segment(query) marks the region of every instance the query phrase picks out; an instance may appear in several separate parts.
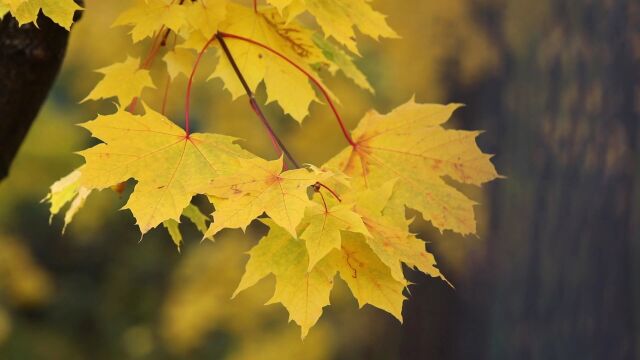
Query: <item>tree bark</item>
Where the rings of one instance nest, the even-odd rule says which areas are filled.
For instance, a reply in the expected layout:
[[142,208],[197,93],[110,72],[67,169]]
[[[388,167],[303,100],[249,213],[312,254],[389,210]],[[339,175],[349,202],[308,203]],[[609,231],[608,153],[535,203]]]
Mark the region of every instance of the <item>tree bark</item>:
[[[26,24],[20,27],[14,18],[7,14],[0,22],[0,182],[8,175],[11,164],[39,111],[47,97],[62,64],[67,46],[69,32],[41,14],[38,19],[38,28],[33,24]],[[75,16],[79,17],[80,11]]]
[[[502,7],[494,11],[479,10],[478,14],[486,17],[487,30],[502,49],[504,67],[498,75],[481,83],[474,89],[459,87],[450,98],[469,104],[461,115],[466,127],[488,131],[479,138],[483,149],[495,154],[497,169],[509,178],[489,185],[490,225],[486,235],[487,257],[451,292],[420,286],[413,289],[405,314],[404,358],[466,359],[637,359],[640,355],[639,287],[640,281],[640,116],[640,3],[626,0],[596,1],[548,0],[543,17],[530,21],[537,14],[525,11],[507,13]],[[529,9],[536,2],[513,0],[508,5]],[[508,19],[512,38],[508,39],[504,25],[506,17],[516,15],[518,19]],[[434,317],[433,307],[441,310]]]

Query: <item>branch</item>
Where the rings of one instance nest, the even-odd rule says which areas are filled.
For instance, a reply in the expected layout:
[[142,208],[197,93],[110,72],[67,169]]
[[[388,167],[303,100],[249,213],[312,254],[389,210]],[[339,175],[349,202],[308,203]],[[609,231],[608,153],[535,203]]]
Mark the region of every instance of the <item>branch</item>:
[[[285,154],[296,168],[300,168],[300,166],[288,151],[285,146],[273,130],[258,104],[253,93],[237,65],[224,39],[228,34],[218,32],[216,36],[227,58],[230,62],[235,72],[250,100],[251,107],[258,116],[268,131],[271,136],[271,138],[275,140],[280,148]],[[327,207],[324,197],[320,191],[320,188],[324,188],[328,191],[340,202],[342,201],[339,195],[332,189],[321,182],[317,182],[314,186],[314,191],[321,195],[326,211]],[[350,140],[350,138],[347,133],[347,139]],[[321,86],[320,89],[324,91]]]
[[299,164],[293,157],[284,144],[277,135],[266,118],[255,98],[254,94],[248,85],[229,49],[224,39],[223,34],[217,32],[216,37],[220,44],[226,57],[230,62],[248,97],[251,107],[263,124],[269,133],[272,139],[275,140],[280,149],[296,168],[300,168]]
[[320,82],[320,81],[307,71],[283,54],[272,48],[255,40],[238,35],[223,32],[219,32],[219,35],[224,38],[230,38],[240,40],[255,45],[264,49],[281,58],[306,76],[309,80],[313,82],[323,95],[327,101],[336,118],[337,121],[345,138],[350,145],[355,148],[357,145],[351,137],[335,105],[328,92]]

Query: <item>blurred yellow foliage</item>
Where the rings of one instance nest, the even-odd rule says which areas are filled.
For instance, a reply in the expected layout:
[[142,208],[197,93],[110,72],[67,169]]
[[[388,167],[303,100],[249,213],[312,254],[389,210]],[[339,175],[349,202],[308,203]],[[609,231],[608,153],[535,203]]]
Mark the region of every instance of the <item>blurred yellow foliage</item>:
[[240,280],[246,259],[244,252],[249,249],[251,241],[239,231],[224,231],[214,244],[206,242],[202,246],[189,248],[185,253],[180,265],[176,268],[161,315],[161,331],[168,347],[176,354],[185,353],[201,345],[208,334],[217,331],[229,333],[237,340],[237,346],[231,349],[230,359],[328,359],[331,352],[331,345],[328,341],[328,327],[319,326],[301,343],[298,328],[285,322],[286,314],[280,306],[264,306],[272,290],[272,284],[264,281],[231,301],[231,296]]
[[0,290],[8,299],[13,304],[29,306],[38,305],[48,300],[52,292],[51,280],[48,275],[34,260],[25,244],[15,239],[0,236]]
[[385,41],[379,46],[371,44],[376,53],[371,55],[380,58],[380,62],[374,65],[381,78],[373,87],[387,96],[392,104],[403,102],[414,92],[421,98],[425,98],[429,101],[441,102],[451,99],[445,99],[448,90],[447,73],[454,73],[467,84],[497,69],[499,62],[497,49],[488,35],[476,21],[473,11],[477,1],[463,0],[435,1],[397,1],[385,0],[380,2],[379,9],[384,13],[389,15],[390,23],[402,38],[398,41]]

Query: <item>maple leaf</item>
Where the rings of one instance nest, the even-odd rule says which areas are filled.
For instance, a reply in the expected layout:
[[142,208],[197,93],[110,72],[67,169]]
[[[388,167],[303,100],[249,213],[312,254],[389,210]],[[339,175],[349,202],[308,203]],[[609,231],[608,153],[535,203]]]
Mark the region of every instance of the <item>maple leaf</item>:
[[402,321],[402,304],[405,299],[403,292],[406,284],[393,278],[389,269],[376,255],[366,243],[363,235],[344,231],[342,238],[341,251],[334,250],[329,256],[329,261],[337,270],[342,278],[347,284],[356,299],[360,307],[369,304],[390,313],[400,321]]
[[156,89],[148,70],[139,68],[139,58],[128,57],[124,62],[115,64],[96,70],[98,72],[104,74],[104,78],[98,83],[87,97],[83,101],[104,99],[117,96],[119,104],[126,107],[132,100],[140,95],[143,89],[147,87]]
[[80,167],[51,185],[49,194],[41,202],[50,202],[50,223],[54,216],[58,214],[65,205],[71,203],[65,214],[64,219],[63,234],[67,226],[82,207],[90,194],[91,190],[85,187],[80,186],[79,181],[83,167]]
[[491,155],[482,153],[475,141],[480,132],[470,131],[449,130],[441,127],[460,105],[456,104],[445,105],[419,104],[412,100],[386,115],[371,112],[366,115],[352,134],[355,145],[344,150],[326,164],[327,168],[335,168],[353,177],[353,182],[359,182],[370,188],[378,187],[390,180],[397,179],[395,196],[404,204],[421,212],[424,218],[430,221],[441,231],[449,229],[464,235],[476,233],[476,226],[473,207],[475,203],[441,178],[448,177],[456,181],[478,186],[499,177],[490,159]]
[[197,31],[205,41],[213,37],[218,30],[221,22],[226,18],[228,1],[224,0],[201,0],[196,2],[186,3],[186,17],[188,24],[192,27],[193,31]]
[[202,191],[211,197],[216,209],[213,215],[214,221],[205,235],[210,238],[224,228],[246,228],[252,220],[265,213],[276,223],[286,229],[291,235],[296,236],[296,228],[300,223],[304,215],[305,209],[312,204],[307,194],[307,188],[328,175],[304,169],[282,171],[283,165],[283,159],[268,161],[258,158],[243,161],[242,168],[230,176],[221,176],[216,178]]
[[201,1],[186,2],[181,5],[185,8],[186,24],[175,33],[186,40],[176,47],[200,51],[204,48],[220,29],[221,24],[227,17],[227,8],[230,3],[226,0],[207,0]]
[[310,270],[309,265],[309,257],[304,243],[294,238],[288,231],[269,219],[263,219],[263,223],[270,228],[269,233],[253,248],[249,252],[250,258],[246,266],[245,272],[233,296],[254,285],[269,274],[275,274],[276,286],[274,295],[266,304],[282,303],[289,313],[291,319],[301,327],[301,334],[303,338],[322,315],[322,308],[330,304],[329,297],[333,284],[333,279],[336,273],[345,281],[361,307],[368,303],[390,313],[402,321],[401,309],[404,299],[403,292],[405,285],[392,277],[388,268],[376,256],[363,240],[362,235],[350,232],[343,232],[342,243],[339,249],[335,249],[327,256],[321,260]]
[[[50,187],[50,191],[47,195],[41,202],[50,202],[50,223],[54,216],[58,214],[64,206],[70,203],[69,207],[65,213],[64,220],[64,226],[62,232],[64,234],[66,227],[70,224],[77,213],[83,206],[88,197],[93,191],[79,185],[81,174],[83,167],[80,167],[64,177],[57,181]],[[207,223],[210,219],[205,215],[194,204],[189,204],[183,211],[182,216],[190,220],[203,235],[207,229]],[[180,252],[182,242],[182,235],[179,229],[179,222],[170,219],[162,222]]]
[[330,41],[316,34],[313,38],[314,42],[322,51],[324,56],[329,62],[329,71],[333,74],[340,70],[350,79],[354,81],[360,87],[373,93],[375,93],[375,91],[367,79],[367,78],[354,63],[354,59],[339,47],[335,45]]
[[210,218],[204,214],[202,212],[197,206],[191,204],[186,208],[185,208],[182,215],[191,221],[201,233],[205,233],[208,227],[207,223],[210,222]]
[[133,27],[130,33],[133,41],[135,43],[152,36],[163,27],[173,30],[175,32],[179,32],[186,23],[186,8],[175,1],[167,0],[136,0],[133,5],[122,13],[114,22],[113,26],[132,25]]
[[[202,213],[198,207],[190,203],[183,211],[182,216],[190,220],[196,227],[200,232],[204,234],[207,229],[207,223],[210,219]],[[174,243],[177,247],[179,252],[181,250],[181,246],[183,242],[183,238],[179,228],[179,222],[173,219],[163,221],[163,226],[166,228]]]
[[304,243],[293,238],[289,232],[271,220],[266,219],[262,222],[271,229],[249,253],[250,257],[245,272],[233,296],[253,285],[263,278],[272,273],[276,276],[276,287],[274,295],[266,304],[281,302],[290,313],[290,319],[295,321],[301,328],[301,337],[305,337],[311,327],[315,324],[322,314],[322,308],[329,305],[329,297],[333,284],[333,278],[336,272],[328,261],[322,261],[310,271],[308,271],[308,258]]
[[181,248],[183,241],[182,233],[179,228],[179,222],[170,218],[169,220],[165,220],[162,224],[165,228],[169,234],[172,240],[176,246],[179,252],[181,252]]
[[196,60],[196,57],[192,50],[181,48],[177,48],[172,51],[168,52],[163,58],[163,59],[167,66],[167,70],[172,80],[173,80],[181,74],[189,77],[192,70],[192,67]]
[[[415,268],[433,277],[447,281],[436,266],[435,256],[426,251],[424,242],[409,232],[410,220],[405,220],[404,205],[390,202],[396,182],[394,179],[384,184],[380,188],[366,189],[351,195],[356,199],[355,211],[360,215],[370,235],[364,239],[380,260],[389,268],[394,279],[401,282],[405,282],[402,266],[402,262],[410,267]],[[388,214],[396,210],[396,214]]]
[[40,10],[48,17],[56,23],[68,30],[69,30],[73,22],[74,13],[82,8],[72,0],[0,0],[0,18],[7,12],[10,12],[16,19],[20,25],[33,22],[35,24]]
[[[403,273],[403,264],[444,280],[424,242],[410,232],[404,206],[416,209],[442,231],[451,230],[464,234],[475,233],[474,203],[450,183],[457,182],[478,186],[499,177],[488,156],[474,142],[479,132],[450,130],[442,127],[459,105],[416,104],[413,99],[385,116],[370,111],[352,133],[353,143],[321,168],[311,167],[283,171],[283,158],[267,162],[236,146],[234,138],[211,134],[190,134],[159,114],[147,108],[142,116],[121,110],[83,124],[102,143],[80,153],[87,163],[52,185],[48,198],[53,216],[70,204],[65,216],[65,228],[92,191],[113,187],[130,179],[138,181],[124,208],[132,211],[142,234],[163,223],[179,250],[183,240],[178,221],[184,215],[208,238],[225,228],[245,228],[264,213],[270,219],[260,219],[270,230],[250,252],[250,258],[234,296],[272,273],[276,279],[275,293],[268,303],[281,303],[301,329],[303,339],[327,306],[336,273],[345,281],[361,307],[368,304],[386,311],[402,321],[403,292],[408,285]],[[356,67],[352,53],[358,54],[355,29],[374,38],[397,36],[380,13],[373,10],[369,0],[266,0],[276,8],[263,7],[259,11],[224,0],[177,1],[169,0],[136,0],[113,25],[132,25],[131,36],[134,43],[156,34],[157,42],[167,28],[182,42],[164,56],[170,78],[195,73],[193,48],[205,53],[205,45],[222,46],[212,40],[215,34],[229,39],[228,47],[243,76],[238,76],[228,59],[220,57],[212,77],[219,77],[235,99],[246,92],[238,78],[244,78],[253,92],[264,81],[269,103],[275,101],[300,123],[308,115],[310,104],[318,99],[312,84],[319,68],[327,68],[331,74],[341,71],[363,89],[374,92],[365,75]],[[120,105],[127,105],[147,87],[155,88],[148,70],[140,68],[140,60],[128,57],[126,61],[99,70],[104,76],[85,100],[117,97]],[[9,11],[21,21],[34,21],[39,10],[70,27],[68,0],[0,0],[0,14]],[[214,220],[207,229],[209,218],[190,202],[194,194],[206,194],[215,206]],[[298,23],[294,18],[306,11],[315,17],[324,34],[324,39]],[[320,200],[309,195],[313,184],[317,193],[330,192],[334,197]],[[159,41],[152,46],[147,68],[159,49]]]
[[364,34],[376,39],[381,37],[392,38],[397,38],[398,36],[387,23],[384,15],[374,10],[367,0],[267,0],[281,11],[286,12],[290,19],[306,10],[314,16],[327,37],[332,37],[345,46],[354,53],[359,54],[355,39],[354,27]]
[[309,270],[313,269],[316,264],[334,249],[340,249],[341,245],[341,235],[342,231],[349,231],[361,233],[366,236],[370,235],[361,217],[352,210],[353,205],[339,204],[328,209],[318,203],[308,208],[304,223],[308,224],[300,238],[304,240],[309,254]]
[[160,114],[148,109],[145,115],[134,115],[119,108],[117,113],[105,116],[99,116],[96,120],[81,124],[104,143],[80,152],[86,162],[81,174],[80,185],[90,189],[103,189],[127,180],[134,177],[138,182],[125,207],[131,210],[143,234],[168,219],[178,220],[183,211],[189,204],[192,197],[214,177],[229,174],[237,167],[241,159],[250,159],[254,156],[233,143],[238,139],[226,136],[210,134],[191,134],[187,136],[185,131]]
[[[276,101],[284,111],[300,122],[308,115],[308,109],[312,101],[317,100],[316,94],[311,84],[305,75],[297,71],[288,63],[274,54],[253,44],[241,41],[230,40],[228,46],[250,88],[254,92],[260,83],[264,80],[269,102]],[[310,73],[315,73],[308,65],[324,61],[323,55],[312,40],[312,33],[294,21],[287,23],[275,9],[266,9],[255,14],[251,8],[230,3],[226,20],[220,27],[225,32],[247,37],[266,45],[279,52]],[[234,99],[244,95],[245,91],[230,63],[225,58],[220,58],[217,66],[211,77],[221,78]]]

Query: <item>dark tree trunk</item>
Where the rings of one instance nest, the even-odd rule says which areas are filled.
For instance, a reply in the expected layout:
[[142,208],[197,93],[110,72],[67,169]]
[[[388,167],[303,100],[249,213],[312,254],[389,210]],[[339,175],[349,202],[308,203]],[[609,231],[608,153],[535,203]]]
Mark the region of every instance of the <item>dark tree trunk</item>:
[[[461,114],[466,127],[488,130],[480,139],[484,149],[496,154],[497,168],[509,179],[489,185],[491,219],[486,237],[487,257],[452,292],[422,285],[413,288],[411,301],[407,303],[404,351],[408,358],[445,359],[638,359],[640,355],[639,291],[640,287],[640,116],[640,2],[623,0],[598,1],[549,1],[547,16],[531,28],[521,25],[520,42],[515,46],[506,39],[503,17],[508,16],[497,7],[495,12],[480,8],[478,14],[486,17],[488,31],[502,47],[504,68],[500,75],[487,80],[474,89],[462,89],[452,94],[452,99],[470,104]],[[441,316],[434,316],[433,306],[440,309]],[[515,23],[532,24],[522,17]],[[433,296],[442,298],[434,303]]]
[[0,22],[0,181],[8,175],[11,164],[32,123],[36,117],[50,90],[63,61],[69,36],[69,32],[41,14],[38,20],[38,28],[33,24],[26,24],[20,27],[16,21],[10,15],[6,15]]

